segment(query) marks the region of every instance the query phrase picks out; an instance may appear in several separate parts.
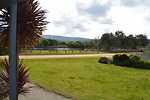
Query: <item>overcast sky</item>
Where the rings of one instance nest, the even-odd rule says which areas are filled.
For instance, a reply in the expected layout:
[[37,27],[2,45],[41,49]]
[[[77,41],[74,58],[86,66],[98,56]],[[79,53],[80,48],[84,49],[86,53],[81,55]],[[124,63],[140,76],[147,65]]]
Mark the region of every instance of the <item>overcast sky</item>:
[[150,0],[39,0],[42,7],[42,8],[47,10],[47,19],[50,23],[48,24],[47,29],[44,33],[44,34],[67,36],[79,37],[94,38],[106,32],[113,32],[117,30],[121,30],[125,32],[127,35],[130,34],[146,34],[150,39]]

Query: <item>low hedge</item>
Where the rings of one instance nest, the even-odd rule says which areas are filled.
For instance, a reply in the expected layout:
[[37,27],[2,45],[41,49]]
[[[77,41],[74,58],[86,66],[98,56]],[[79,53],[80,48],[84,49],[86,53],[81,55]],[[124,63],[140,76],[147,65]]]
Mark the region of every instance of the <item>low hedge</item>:
[[125,54],[116,54],[118,55],[114,55],[113,58],[113,64],[121,66],[126,66],[130,65],[130,60],[129,56],[128,56]]
[[150,62],[143,61],[139,56],[132,55],[128,56],[127,54],[118,54],[113,56],[113,61],[112,61],[114,65],[123,66],[132,67],[139,68],[143,68],[150,69]]
[[149,62],[142,60],[139,56],[133,55],[121,54],[117,54],[113,56],[112,60],[106,57],[100,57],[98,61],[99,63],[108,64],[113,64],[119,66],[123,66],[136,68],[145,69],[150,69],[150,62]]

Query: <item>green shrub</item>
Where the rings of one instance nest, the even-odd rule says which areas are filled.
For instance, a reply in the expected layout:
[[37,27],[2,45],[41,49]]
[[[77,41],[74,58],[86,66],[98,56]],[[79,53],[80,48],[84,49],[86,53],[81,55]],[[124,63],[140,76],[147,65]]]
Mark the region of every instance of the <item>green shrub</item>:
[[115,65],[119,64],[120,58],[119,60],[120,56],[121,55],[114,55],[113,58],[113,64],[117,64]]
[[142,59],[138,56],[132,55],[129,56],[125,54],[121,54],[119,55],[114,55],[113,58],[113,64],[120,66],[124,66],[138,68],[146,69],[150,69],[150,62],[148,62],[141,60]]
[[111,60],[109,58],[105,57],[99,57],[101,58],[97,61],[100,63],[106,64],[110,64],[111,62]]
[[121,66],[126,66],[130,65],[130,59],[128,55],[124,54],[116,54],[118,55],[114,55],[113,58],[113,64]]
[[130,60],[130,66],[134,66],[139,64],[142,63],[141,58],[139,56],[133,55],[131,55],[129,56]]
[[[32,87],[25,87],[25,84],[30,82],[29,79],[29,70],[30,69],[26,68],[26,66],[22,64],[22,61],[18,61],[16,70],[17,72],[17,95],[21,94],[24,95],[25,95],[25,94],[30,92],[30,90],[28,90]],[[7,59],[3,59],[0,64],[0,69],[1,67],[0,72],[0,79],[1,83],[0,81],[1,85],[0,83],[1,88],[0,89],[2,89],[0,92],[1,92],[0,95],[0,96],[4,96],[2,97],[7,98],[9,95],[9,61]],[[3,89],[4,87],[6,89]]]

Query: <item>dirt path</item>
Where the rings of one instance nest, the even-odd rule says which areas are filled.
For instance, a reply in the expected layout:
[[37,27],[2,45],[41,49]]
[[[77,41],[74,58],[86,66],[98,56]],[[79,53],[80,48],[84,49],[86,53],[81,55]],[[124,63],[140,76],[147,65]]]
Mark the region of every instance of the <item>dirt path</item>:
[[66,98],[62,96],[52,92],[49,92],[35,85],[31,84],[28,84],[32,87],[30,93],[26,94],[25,96],[21,95],[20,95],[18,100],[73,100],[70,98]]
[[[21,55],[20,58],[23,59],[38,59],[51,58],[74,58],[87,57],[94,57],[98,56],[96,57],[102,56],[100,57],[104,56],[107,57],[111,57],[115,54],[109,53],[104,53],[100,54],[89,54],[75,55]],[[7,58],[7,56],[0,56],[0,58]]]

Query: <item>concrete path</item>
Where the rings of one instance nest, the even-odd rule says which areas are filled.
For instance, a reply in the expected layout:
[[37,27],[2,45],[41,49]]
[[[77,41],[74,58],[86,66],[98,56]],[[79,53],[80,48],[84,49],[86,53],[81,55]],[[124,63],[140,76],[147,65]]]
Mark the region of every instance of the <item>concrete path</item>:
[[19,100],[73,100],[70,98],[66,98],[60,95],[50,92],[47,91],[35,85],[31,84],[29,85],[33,88],[31,88],[31,92],[25,95],[26,96],[20,95],[18,99]]
[[[101,57],[105,56],[106,57],[111,57],[115,54],[109,53],[104,53],[100,54],[89,54],[75,55],[21,55],[20,58],[23,59],[37,59],[50,58],[74,58],[87,57],[97,57],[95,56],[100,57],[101,55]],[[0,56],[0,58],[7,58],[7,56]]]

